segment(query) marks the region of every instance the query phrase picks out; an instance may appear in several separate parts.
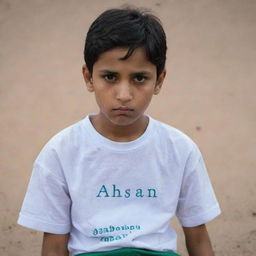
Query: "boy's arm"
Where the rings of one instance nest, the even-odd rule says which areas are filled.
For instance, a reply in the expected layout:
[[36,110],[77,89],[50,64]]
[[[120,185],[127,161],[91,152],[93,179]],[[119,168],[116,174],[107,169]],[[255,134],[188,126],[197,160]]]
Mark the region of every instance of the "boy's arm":
[[68,250],[67,249],[67,245],[69,237],[69,234],[58,234],[44,233],[42,247],[42,251],[41,256],[68,256],[69,254]]
[[184,235],[185,235],[186,245],[189,255],[190,256],[214,256],[214,252],[213,251],[208,233],[205,224],[194,227],[183,227]]

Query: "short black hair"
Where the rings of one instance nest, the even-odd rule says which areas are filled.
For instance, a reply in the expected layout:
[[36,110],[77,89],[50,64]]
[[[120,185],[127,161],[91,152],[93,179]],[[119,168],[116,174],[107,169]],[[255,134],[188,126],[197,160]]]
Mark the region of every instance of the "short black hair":
[[91,24],[86,37],[84,51],[84,59],[90,73],[92,74],[94,64],[102,53],[116,47],[128,47],[128,53],[121,59],[124,60],[131,56],[136,48],[143,47],[145,50],[146,55],[149,61],[153,63],[156,67],[157,73],[157,77],[162,73],[165,67],[166,55],[167,48],[166,43],[166,35],[159,19],[147,10],[125,7],[127,8],[111,9],[105,11]]

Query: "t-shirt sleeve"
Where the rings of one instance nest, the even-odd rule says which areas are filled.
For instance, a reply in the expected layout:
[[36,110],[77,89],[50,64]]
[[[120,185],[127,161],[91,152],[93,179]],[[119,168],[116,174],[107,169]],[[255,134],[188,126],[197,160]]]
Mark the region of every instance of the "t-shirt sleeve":
[[32,174],[18,220],[18,224],[33,229],[40,231],[57,234],[64,234],[69,233],[71,227],[70,212],[71,202],[66,182],[61,172],[60,167],[53,156],[48,157],[49,152],[44,152],[48,150],[44,150],[35,162]]
[[210,180],[208,175],[204,161],[200,152],[195,144],[194,147],[186,163],[180,194],[177,207],[176,214],[182,226],[187,227],[192,227],[204,224],[209,221],[213,219],[221,213],[221,211],[217,200]]

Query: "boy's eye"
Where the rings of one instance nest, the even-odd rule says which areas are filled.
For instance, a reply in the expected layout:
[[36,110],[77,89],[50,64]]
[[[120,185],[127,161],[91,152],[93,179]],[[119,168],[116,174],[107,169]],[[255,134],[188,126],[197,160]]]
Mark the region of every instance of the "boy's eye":
[[146,77],[141,75],[138,75],[134,77],[134,81],[137,83],[142,83],[146,81],[148,79]]
[[116,75],[112,74],[107,74],[103,76],[105,80],[109,82],[113,82],[116,81]]

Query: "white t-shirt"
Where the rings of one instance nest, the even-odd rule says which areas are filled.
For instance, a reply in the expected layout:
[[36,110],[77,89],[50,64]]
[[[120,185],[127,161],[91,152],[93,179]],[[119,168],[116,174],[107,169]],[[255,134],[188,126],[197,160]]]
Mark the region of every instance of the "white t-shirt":
[[68,249],[74,255],[81,253],[112,250],[125,247],[148,249],[159,251],[176,251],[176,233],[169,225],[171,218],[176,214],[182,226],[189,227],[196,226],[207,222],[220,214],[220,209],[212,188],[201,154],[195,143],[180,131],[170,126],[149,117],[149,124],[143,135],[131,142],[114,142],[104,137],[96,131],[88,117],[65,129],[53,137],[44,147],[35,161],[33,171],[18,221],[19,225],[45,232],[59,234],[70,233],[70,239],[68,243]]

